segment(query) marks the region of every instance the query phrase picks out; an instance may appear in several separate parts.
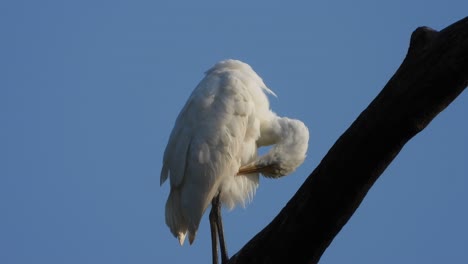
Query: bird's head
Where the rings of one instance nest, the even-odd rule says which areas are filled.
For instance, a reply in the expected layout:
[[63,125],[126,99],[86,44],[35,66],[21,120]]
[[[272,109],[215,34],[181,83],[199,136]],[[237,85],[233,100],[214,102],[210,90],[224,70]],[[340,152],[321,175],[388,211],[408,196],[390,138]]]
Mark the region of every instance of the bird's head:
[[279,118],[279,137],[276,144],[271,149],[268,153],[260,157],[256,160],[246,165],[242,166],[239,170],[238,175],[242,175],[252,173],[260,173],[269,178],[278,178],[289,174],[295,171],[304,161],[308,147],[309,133],[307,128],[301,121],[287,118]]

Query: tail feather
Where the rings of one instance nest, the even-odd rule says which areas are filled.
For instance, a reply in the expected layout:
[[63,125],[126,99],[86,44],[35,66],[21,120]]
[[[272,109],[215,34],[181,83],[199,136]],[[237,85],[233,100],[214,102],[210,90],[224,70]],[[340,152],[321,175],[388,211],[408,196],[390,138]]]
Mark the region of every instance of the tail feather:
[[166,205],[165,211],[165,215],[166,223],[170,229],[173,235],[178,238],[180,245],[182,246],[185,240],[186,234],[188,229],[188,225],[187,220],[182,213],[182,207],[180,199],[180,191],[176,189],[171,189]]

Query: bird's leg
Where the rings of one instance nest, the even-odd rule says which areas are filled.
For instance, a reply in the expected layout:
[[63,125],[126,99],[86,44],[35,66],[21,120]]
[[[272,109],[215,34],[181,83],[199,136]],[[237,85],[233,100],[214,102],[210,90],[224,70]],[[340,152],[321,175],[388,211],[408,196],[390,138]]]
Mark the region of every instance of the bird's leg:
[[221,210],[220,194],[218,193],[214,198],[212,201],[212,213],[214,209],[214,212],[219,239],[221,254],[221,262],[222,264],[227,263],[229,259],[228,256],[227,250],[224,238],[224,232],[222,223]]
[[212,263],[214,264],[218,264],[218,239],[217,228],[215,207],[215,199],[213,199],[212,202],[212,207],[209,216],[211,234],[212,246]]

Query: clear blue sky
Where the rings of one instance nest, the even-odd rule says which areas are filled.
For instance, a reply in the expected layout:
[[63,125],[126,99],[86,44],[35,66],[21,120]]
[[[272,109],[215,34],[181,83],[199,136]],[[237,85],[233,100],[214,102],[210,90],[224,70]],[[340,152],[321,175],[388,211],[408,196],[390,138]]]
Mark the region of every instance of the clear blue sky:
[[[229,253],[235,253],[273,218],[286,203],[336,140],[378,93],[400,64],[406,53],[411,32],[423,24],[439,30],[467,15],[467,1],[371,1],[308,1],[304,3],[273,1],[7,1],[0,4],[0,263],[209,263],[211,259],[208,221],[204,216],[195,244],[181,248],[164,223],[164,206],[168,193],[168,185],[158,186],[163,151],[176,117],[192,90],[208,68],[221,59],[236,58],[251,64],[279,98],[271,98],[273,108],[278,114],[301,119],[308,125],[311,135],[308,158],[296,173],[276,181],[263,179],[253,202],[247,207],[223,212]],[[468,95],[466,91],[406,146],[373,187],[360,207],[323,256],[321,263],[466,263],[468,259],[468,133]]]

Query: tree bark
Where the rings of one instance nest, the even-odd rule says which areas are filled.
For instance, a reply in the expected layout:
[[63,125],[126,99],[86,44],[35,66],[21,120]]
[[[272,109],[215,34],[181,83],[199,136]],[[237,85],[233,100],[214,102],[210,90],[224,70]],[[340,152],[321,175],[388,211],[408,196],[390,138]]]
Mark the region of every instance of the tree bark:
[[468,16],[439,32],[426,27],[417,28],[412,34],[408,53],[402,64],[380,93],[337,141],[318,166],[309,176],[297,192],[272,222],[253,238],[227,262],[232,264],[259,263],[317,263],[325,250],[358,207],[367,193],[374,183],[408,141],[427,126],[434,117],[448,106],[468,85]]

